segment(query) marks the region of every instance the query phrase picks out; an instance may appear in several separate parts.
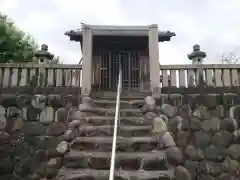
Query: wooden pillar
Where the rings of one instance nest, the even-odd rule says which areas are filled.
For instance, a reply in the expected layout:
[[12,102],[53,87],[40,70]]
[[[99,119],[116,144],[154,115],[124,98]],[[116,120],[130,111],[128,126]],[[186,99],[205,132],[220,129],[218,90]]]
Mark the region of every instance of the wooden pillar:
[[148,35],[149,43],[149,59],[150,77],[150,82],[152,94],[157,96],[161,93],[160,82],[160,74],[159,59],[159,55],[158,38],[158,27],[155,23],[154,25],[149,26],[149,31]]
[[82,66],[82,95],[87,96],[89,96],[91,92],[92,78],[92,30],[88,26],[84,26],[83,29],[83,52],[82,57],[83,55]]

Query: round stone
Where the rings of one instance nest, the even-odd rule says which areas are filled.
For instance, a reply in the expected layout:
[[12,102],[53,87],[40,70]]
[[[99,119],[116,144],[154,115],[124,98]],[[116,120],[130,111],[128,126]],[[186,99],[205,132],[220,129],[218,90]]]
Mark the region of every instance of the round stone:
[[4,107],[0,105],[0,116],[5,116],[6,111]]
[[42,111],[38,109],[33,107],[34,106],[28,106],[26,112],[27,110],[26,117],[27,115],[27,120],[30,121],[38,121],[39,119],[39,115],[41,112]]
[[167,116],[169,117],[173,117],[177,112],[177,108],[171,105],[167,104],[163,104],[161,107],[161,112]]
[[166,155],[168,163],[175,166],[183,163],[183,155],[181,150],[177,147],[170,147],[166,149]]
[[50,125],[47,127],[47,135],[54,136],[56,136],[63,135],[66,130],[67,130],[67,126],[65,124],[61,123],[54,123]]
[[145,105],[144,103],[145,112],[153,112],[154,111],[156,107],[156,103],[154,98],[151,96],[147,96],[145,99]]
[[22,113],[20,109],[18,107],[12,106],[13,107],[8,107],[7,110],[7,116],[8,118],[12,118],[17,117],[22,115]]
[[0,116],[0,131],[4,131],[5,130],[7,125],[7,121],[5,117],[6,116]]
[[228,155],[227,150],[228,149],[213,146],[209,146],[211,147],[206,148],[204,152],[205,161],[206,160],[215,161],[219,162],[224,160],[227,156]]
[[157,117],[157,114],[153,112],[146,112],[148,113],[144,114],[144,119],[147,120],[152,120]]
[[193,115],[198,118],[204,120],[205,119],[209,119],[210,115],[210,113],[208,111],[207,107],[203,106],[199,106],[194,110]]
[[22,117],[16,117],[18,118],[14,119],[12,127],[12,132],[18,131],[21,130],[24,124],[24,121]]
[[192,131],[197,131],[201,130],[202,126],[202,121],[195,117],[192,117],[190,120],[190,127]]
[[183,105],[179,108],[179,112],[178,112],[180,116],[184,119],[190,118],[189,117],[192,112],[192,110],[190,106],[188,105],[190,104],[185,104]]
[[55,122],[58,122],[67,123],[67,113],[68,115],[67,110],[66,108],[60,108],[56,111]]
[[175,116],[175,117],[169,120],[168,125],[171,132],[176,132],[181,130],[182,128],[183,119],[179,116]]
[[233,132],[233,131],[237,130],[238,126],[238,124],[236,120],[236,119],[228,117],[229,118],[223,118],[225,119],[221,120],[221,130],[225,130],[229,132]]
[[236,160],[238,160],[240,157],[240,144],[232,144],[228,149],[229,155]]
[[204,120],[203,124],[202,122],[202,128],[204,132],[210,132],[215,133],[219,131],[221,126],[221,122],[220,118],[215,117],[207,120]]
[[233,138],[233,137],[232,133],[225,131],[219,131],[221,132],[217,132],[212,138],[212,143],[217,147],[228,147],[230,145]]
[[198,131],[194,133],[194,137],[192,138],[194,138],[194,142],[197,148],[198,146],[199,148],[204,149],[208,147],[211,141],[211,139],[210,135],[207,134],[207,133],[200,131]]
[[195,147],[191,145],[190,145],[186,148],[185,153],[185,157],[186,155],[187,159],[195,161],[200,161],[204,159],[204,155],[202,150],[199,148]]
[[38,136],[43,135],[46,131],[46,129],[44,125],[43,125],[39,122],[25,122],[23,128],[23,133],[24,131],[25,135]]
[[40,149],[36,151],[35,157],[37,161],[42,162],[47,160],[48,158],[47,152],[45,150],[41,149]]
[[46,97],[43,95],[34,95],[31,101],[31,104],[34,108],[43,110],[45,108],[46,104]]
[[231,174],[224,173],[222,174],[215,179],[218,180],[236,180],[235,177],[230,175]]
[[168,130],[167,126],[165,122],[162,118],[158,117],[154,118],[153,122],[153,126],[152,133],[163,134],[168,131]]
[[236,130],[233,132],[233,139],[235,144],[240,144],[240,129]]
[[80,120],[73,120],[72,122],[68,123],[68,127],[69,129],[78,128],[80,125]]
[[191,174],[189,170],[184,167],[180,166],[178,166],[175,168],[175,172],[176,180],[191,180]]
[[199,175],[198,180],[215,180],[215,178],[213,176],[209,175]]
[[194,180],[195,180],[196,176],[198,175],[200,163],[195,161],[187,160],[185,160],[184,165],[185,168],[189,170],[191,174],[191,178]]
[[40,122],[44,124],[49,124],[53,123],[54,119],[54,109],[51,107],[46,107],[40,114]]
[[233,174],[240,170],[240,163],[236,160],[230,159],[232,158],[227,157],[224,161],[223,164],[226,171],[232,174]]
[[76,130],[68,130],[64,133],[63,138],[63,140],[68,142],[74,140],[76,136],[74,131]]
[[200,172],[200,173],[204,174],[208,174],[213,176],[215,177],[220,175],[222,171],[222,163],[218,163],[209,161],[201,161],[200,164],[200,168],[199,166]]
[[7,132],[1,131],[0,132],[0,145],[6,144],[8,141],[10,136]]
[[57,147],[56,149],[58,153],[63,154],[67,153],[69,149],[69,145],[68,142],[64,141],[62,141]]
[[159,142],[160,145],[164,148],[172,147],[176,146],[176,144],[170,132],[166,132],[161,138]]
[[175,139],[177,146],[178,146],[184,149],[190,142],[191,136],[189,131],[180,131],[176,133]]

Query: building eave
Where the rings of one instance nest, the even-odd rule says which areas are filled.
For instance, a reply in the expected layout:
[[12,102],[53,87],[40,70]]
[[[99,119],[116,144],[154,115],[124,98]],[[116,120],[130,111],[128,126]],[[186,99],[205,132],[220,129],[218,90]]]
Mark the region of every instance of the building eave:
[[[126,36],[133,37],[131,36],[139,37],[148,36],[149,26],[105,26],[91,25],[87,25],[83,27],[85,28],[89,28],[91,29],[94,36]],[[78,30],[72,30],[65,32],[65,35],[69,36],[70,40],[73,41],[77,41],[81,42],[82,40],[83,33],[82,29]],[[174,32],[166,31],[161,31],[157,34],[159,34],[158,38],[159,42],[170,41],[173,36],[177,36],[176,35]]]

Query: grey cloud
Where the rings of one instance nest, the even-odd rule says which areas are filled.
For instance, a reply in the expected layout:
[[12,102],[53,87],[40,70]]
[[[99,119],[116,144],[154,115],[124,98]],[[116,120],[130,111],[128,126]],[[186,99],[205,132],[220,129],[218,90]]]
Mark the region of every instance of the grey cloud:
[[[186,55],[192,50],[192,46],[196,43],[200,44],[203,49],[207,52],[208,56],[209,62],[217,62],[220,55],[223,51],[238,51],[240,39],[239,33],[240,27],[240,18],[239,14],[240,4],[238,0],[223,0],[215,1],[203,0],[199,1],[185,0],[170,0],[166,1],[152,0],[124,0],[112,1],[117,3],[118,9],[114,14],[107,6],[107,4],[100,4],[102,9],[102,13],[98,14],[93,11],[88,10],[83,7],[79,7],[79,11],[64,11],[65,6],[61,10],[57,1],[42,0],[40,1],[26,0],[22,0],[16,7],[9,11],[9,15],[19,24],[27,20],[31,14],[38,12],[47,20],[49,14],[54,15],[52,27],[45,27],[42,24],[42,28],[34,32],[40,42],[48,43],[51,49],[53,49],[55,54],[59,54],[62,58],[68,61],[67,56],[71,54],[71,57],[76,58],[74,62],[80,58],[80,46],[78,43],[70,42],[68,38],[63,34],[67,30],[80,28],[80,21],[93,24],[103,24],[109,22],[113,24],[122,24],[145,25],[155,23],[159,24],[160,30],[170,30],[176,32],[177,36],[172,39],[170,48],[173,47],[172,51],[168,49],[170,55],[163,58],[170,58],[173,53],[177,54],[181,53],[179,60],[173,60],[177,63],[182,62],[188,62]],[[112,13],[106,15],[109,11]]]

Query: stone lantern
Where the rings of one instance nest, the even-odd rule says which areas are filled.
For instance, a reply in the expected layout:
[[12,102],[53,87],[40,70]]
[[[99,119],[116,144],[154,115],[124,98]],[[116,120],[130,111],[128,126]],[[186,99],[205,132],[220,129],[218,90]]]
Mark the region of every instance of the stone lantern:
[[[189,86],[197,86],[204,82],[203,77],[203,69],[204,68],[200,67],[195,71],[195,74],[194,71],[190,71],[188,72],[190,75],[188,81]],[[192,64],[203,64],[203,60],[206,56],[206,53],[200,50],[200,45],[197,45],[197,44],[193,46],[193,52],[190,54],[188,54],[188,57],[191,61],[192,59]]]
[[35,53],[35,57],[38,59],[38,63],[41,64],[50,64],[50,61],[53,59],[54,55],[49,52],[48,51],[48,46],[46,44],[42,44],[41,49],[42,50],[40,50]]
[[206,53],[200,50],[200,45],[197,45],[197,44],[193,46],[193,52],[190,54],[188,54],[188,57],[191,61],[192,59],[192,64],[201,64],[203,63],[203,59],[206,57]]

